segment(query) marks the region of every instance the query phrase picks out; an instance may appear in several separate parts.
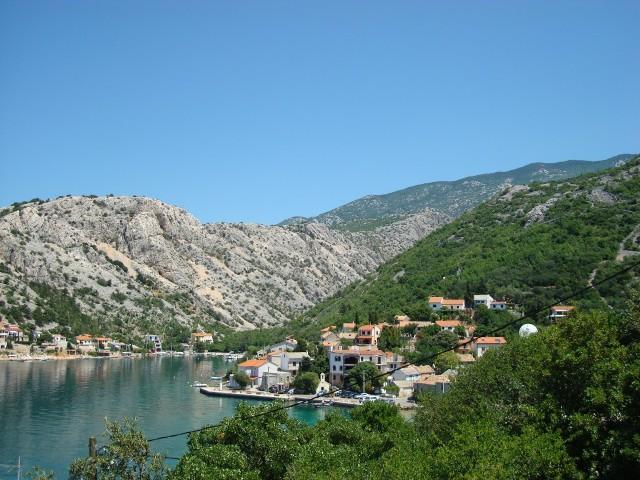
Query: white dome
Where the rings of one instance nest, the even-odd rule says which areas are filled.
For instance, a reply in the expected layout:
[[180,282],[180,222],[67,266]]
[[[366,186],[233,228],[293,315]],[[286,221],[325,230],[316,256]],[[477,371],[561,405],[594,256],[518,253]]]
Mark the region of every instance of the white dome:
[[520,327],[519,331],[519,335],[522,337],[528,337],[528,336],[533,334],[538,333],[538,329],[535,325],[531,324],[525,324]]

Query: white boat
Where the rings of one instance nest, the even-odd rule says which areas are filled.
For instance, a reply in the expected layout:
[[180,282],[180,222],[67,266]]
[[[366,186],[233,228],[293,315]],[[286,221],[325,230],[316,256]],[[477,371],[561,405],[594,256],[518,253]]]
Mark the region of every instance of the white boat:
[[205,383],[200,382],[196,382],[190,385],[193,387],[206,387],[209,386]]

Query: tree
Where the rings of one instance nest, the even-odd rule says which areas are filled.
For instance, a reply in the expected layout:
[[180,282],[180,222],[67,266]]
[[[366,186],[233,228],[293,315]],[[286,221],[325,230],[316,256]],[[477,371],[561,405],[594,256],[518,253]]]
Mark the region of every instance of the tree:
[[166,470],[162,456],[152,452],[149,443],[137,426],[135,422],[126,418],[123,423],[106,421],[106,434],[110,443],[101,450],[97,456],[76,460],[70,465],[69,480],[84,480],[88,479],[109,480],[113,479],[134,480],[158,480],[165,477]]
[[353,391],[362,392],[363,382],[365,386],[365,392],[371,392],[375,389],[380,387],[383,380],[377,367],[371,362],[360,362],[350,370],[346,381],[346,385],[348,389]]
[[439,352],[457,345],[458,337],[455,333],[447,331],[441,331],[434,335],[421,338],[417,343],[416,348],[418,352],[419,363],[433,363],[433,356]]
[[302,393],[311,394],[315,394],[319,383],[319,377],[317,373],[313,372],[304,372],[297,375],[291,385],[298,391]]
[[234,376],[234,379],[236,383],[241,389],[245,389],[251,382],[251,381],[249,377],[246,373],[242,371],[238,371]]
[[456,354],[452,351],[448,351],[435,357],[433,363],[437,374],[440,374],[449,369],[454,369],[459,366],[460,362]]
[[379,348],[385,351],[389,351],[394,349],[399,348],[404,344],[404,340],[401,336],[400,329],[395,327],[385,327],[382,331],[378,343]]

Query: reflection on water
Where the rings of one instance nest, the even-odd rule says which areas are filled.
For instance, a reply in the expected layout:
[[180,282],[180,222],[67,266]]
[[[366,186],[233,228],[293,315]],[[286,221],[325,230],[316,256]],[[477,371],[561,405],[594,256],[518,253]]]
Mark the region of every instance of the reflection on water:
[[[40,362],[0,362],[0,479],[16,478],[15,470],[9,471],[6,465],[16,464],[19,456],[26,468],[38,465],[55,471],[57,479],[66,478],[68,465],[73,459],[87,454],[88,436],[98,436],[98,445],[102,440],[99,435],[104,431],[104,418],[117,419],[135,417],[148,437],[186,430],[217,422],[234,412],[238,400],[205,396],[189,385],[195,381],[208,382],[210,377],[224,374],[228,366],[219,358],[194,358],[165,357],[150,359],[94,359]],[[178,456],[185,450],[185,437],[159,441],[154,448],[171,456]],[[325,409],[302,408],[291,409],[291,415],[306,422],[313,423],[326,415]]]

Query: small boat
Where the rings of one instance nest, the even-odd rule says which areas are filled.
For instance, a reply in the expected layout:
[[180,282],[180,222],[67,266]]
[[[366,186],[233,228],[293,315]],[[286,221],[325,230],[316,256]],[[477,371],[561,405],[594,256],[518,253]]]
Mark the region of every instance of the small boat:
[[193,387],[206,387],[209,386],[205,383],[200,382],[196,382],[190,385]]

